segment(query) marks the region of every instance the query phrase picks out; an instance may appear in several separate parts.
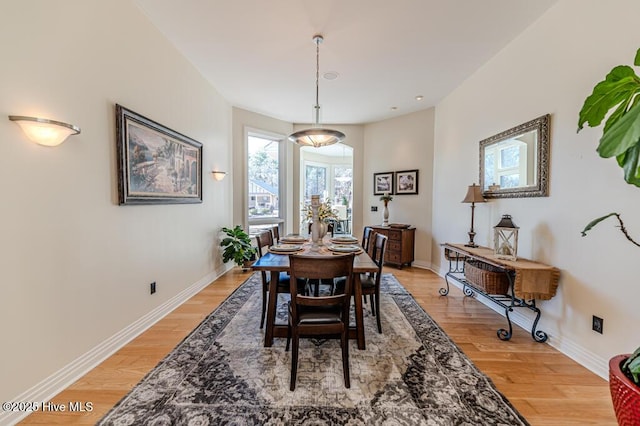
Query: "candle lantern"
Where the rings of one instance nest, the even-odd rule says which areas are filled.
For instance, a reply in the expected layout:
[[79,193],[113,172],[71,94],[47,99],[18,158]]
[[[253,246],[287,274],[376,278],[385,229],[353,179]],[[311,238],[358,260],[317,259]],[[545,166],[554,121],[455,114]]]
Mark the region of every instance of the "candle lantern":
[[494,228],[494,249],[496,257],[509,260],[517,260],[518,231],[519,229],[513,222],[510,215],[503,215],[501,220]]

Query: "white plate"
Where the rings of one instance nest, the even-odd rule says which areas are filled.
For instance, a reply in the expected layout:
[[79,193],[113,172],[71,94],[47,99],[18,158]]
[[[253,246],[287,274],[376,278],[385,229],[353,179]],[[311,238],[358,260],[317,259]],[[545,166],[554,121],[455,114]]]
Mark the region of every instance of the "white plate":
[[281,238],[281,241],[287,243],[301,243],[306,242],[308,238],[303,236],[286,236]]
[[361,246],[355,245],[348,245],[340,244],[338,245],[329,245],[328,248],[329,250],[337,252],[350,253],[358,252],[362,250]]
[[269,250],[273,252],[280,252],[284,253],[300,251],[303,247],[301,245],[289,244],[278,244],[280,245],[275,245],[270,247]]
[[331,238],[332,243],[345,244],[353,244],[358,242],[358,239],[352,236],[338,236]]

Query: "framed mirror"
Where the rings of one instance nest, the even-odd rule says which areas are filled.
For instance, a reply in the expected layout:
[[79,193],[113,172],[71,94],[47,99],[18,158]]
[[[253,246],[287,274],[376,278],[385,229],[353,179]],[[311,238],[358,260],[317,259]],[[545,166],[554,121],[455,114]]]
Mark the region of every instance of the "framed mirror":
[[549,130],[550,115],[547,114],[480,141],[480,184],[484,198],[504,198],[537,197],[548,196],[549,153],[550,149]]

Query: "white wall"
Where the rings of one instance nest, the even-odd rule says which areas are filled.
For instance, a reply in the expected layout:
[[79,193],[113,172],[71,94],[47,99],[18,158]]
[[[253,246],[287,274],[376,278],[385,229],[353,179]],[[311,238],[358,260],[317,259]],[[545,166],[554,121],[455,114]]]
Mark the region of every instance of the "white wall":
[[[419,169],[418,195],[396,195],[388,205],[390,223],[407,223],[416,227],[415,255],[415,266],[431,267],[432,210],[438,207],[432,204],[434,123],[434,108],[424,110],[391,119],[365,125],[365,141],[364,150],[365,160],[363,170],[364,183],[363,190],[363,216],[365,224],[381,224],[383,219],[383,202],[379,200],[380,196],[373,196],[373,173]],[[378,206],[378,212],[371,212],[371,206]]]
[[[231,188],[229,180],[215,182],[207,171],[231,168],[231,107],[161,35],[129,0],[94,2],[75,0],[59,2],[33,1],[3,2],[0,18],[0,37],[3,41],[0,80],[0,163],[3,200],[0,204],[0,290],[0,323],[3,327],[0,373],[0,401],[11,400],[193,285],[205,285],[224,270],[218,248],[218,230],[231,222]],[[203,204],[186,205],[118,206],[115,149],[115,102],[204,143]],[[40,116],[75,123],[83,132],[56,148],[43,147],[28,141],[18,126],[6,118],[8,114]],[[149,295],[149,282],[157,281],[157,294]]]
[[[614,65],[632,63],[638,46],[637,19],[640,14],[640,2],[629,0],[603,2],[596,0],[562,0],[436,107],[433,242],[433,260],[443,273],[445,264],[439,244],[445,242],[465,242],[470,222],[470,206],[460,203],[468,185],[478,181],[478,141],[546,113],[551,113],[551,150],[550,197],[541,198],[493,200],[476,208],[476,242],[489,246],[493,228],[502,214],[509,213],[520,228],[519,255],[560,267],[562,274],[558,294],[550,301],[538,303],[543,312],[539,328],[550,333],[550,343],[601,375],[606,376],[608,358],[615,354],[631,352],[640,342],[640,311],[637,307],[640,291],[634,266],[640,251],[626,240],[612,221],[603,223],[584,239],[579,232],[591,219],[612,211],[621,211],[630,231],[640,238],[640,190],[625,183],[614,159],[601,159],[595,151],[602,129],[587,129],[576,135],[578,113],[585,98]],[[592,314],[604,318],[604,335],[599,335],[591,330]]]

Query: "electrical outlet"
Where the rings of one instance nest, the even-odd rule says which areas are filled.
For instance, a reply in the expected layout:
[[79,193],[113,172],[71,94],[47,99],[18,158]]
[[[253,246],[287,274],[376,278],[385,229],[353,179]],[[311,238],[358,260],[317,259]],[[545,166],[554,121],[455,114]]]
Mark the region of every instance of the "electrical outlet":
[[594,315],[592,318],[592,330],[597,332],[601,334],[603,334],[603,319],[598,317]]
[[372,212],[376,212],[378,211],[378,207],[376,206],[371,206],[371,210]]
[[151,284],[150,282],[150,294],[154,294],[156,291],[156,282],[152,282]]

